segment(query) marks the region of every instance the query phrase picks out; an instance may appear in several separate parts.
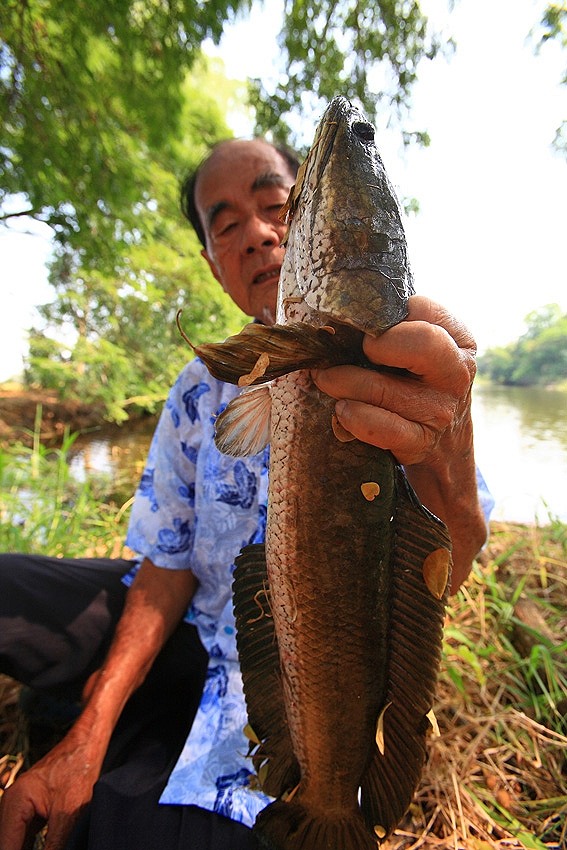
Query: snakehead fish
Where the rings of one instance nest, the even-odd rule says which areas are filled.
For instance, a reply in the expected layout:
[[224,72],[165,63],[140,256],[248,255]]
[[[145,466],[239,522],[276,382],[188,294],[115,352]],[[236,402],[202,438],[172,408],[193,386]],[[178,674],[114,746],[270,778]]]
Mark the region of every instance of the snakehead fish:
[[421,505],[392,454],[355,440],[333,417],[334,400],[321,393],[312,382],[309,369],[343,363],[372,367],[362,353],[363,333],[378,335],[405,318],[412,284],[398,204],[376,148],[372,124],[344,98],[335,98],[328,106],[286,206],[289,227],[279,289],[276,325],[252,324],[226,342],[195,347],[214,376],[247,387],[217,419],[216,442],[222,451],[238,456],[255,453],[270,441],[269,497],[266,544],[246,547],[238,558],[233,587],[240,659],[250,724],[251,755],[262,788],[277,799],[259,814],[254,827],[260,846],[274,850],[371,850],[395,828],[410,803],[424,763],[426,734],[433,724],[432,705],[441,649],[444,609],[451,564],[451,545],[445,525]]

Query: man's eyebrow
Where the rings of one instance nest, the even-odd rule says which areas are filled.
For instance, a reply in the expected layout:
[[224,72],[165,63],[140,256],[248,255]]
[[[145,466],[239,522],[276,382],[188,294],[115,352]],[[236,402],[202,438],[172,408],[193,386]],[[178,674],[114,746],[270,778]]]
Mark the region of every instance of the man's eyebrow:
[[277,172],[266,172],[266,173],[258,175],[255,179],[251,187],[253,192],[274,186],[283,187],[287,187],[287,182],[284,176]]
[[[251,189],[252,192],[256,192],[266,188],[275,187],[279,187],[288,188],[286,179],[283,175],[277,172],[267,172],[257,176],[253,182]],[[220,201],[210,207],[206,212],[206,216],[207,226],[209,231],[217,217],[222,211],[231,207],[231,204],[227,201]]]

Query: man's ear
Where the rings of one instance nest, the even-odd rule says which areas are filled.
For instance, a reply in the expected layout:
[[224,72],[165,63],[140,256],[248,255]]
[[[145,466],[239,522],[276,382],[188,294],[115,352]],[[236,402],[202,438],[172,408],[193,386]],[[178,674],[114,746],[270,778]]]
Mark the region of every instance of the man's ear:
[[216,265],[214,261],[210,256],[205,248],[201,250],[201,255],[205,260],[209,266],[212,273],[216,280],[220,283],[224,291],[224,286]]

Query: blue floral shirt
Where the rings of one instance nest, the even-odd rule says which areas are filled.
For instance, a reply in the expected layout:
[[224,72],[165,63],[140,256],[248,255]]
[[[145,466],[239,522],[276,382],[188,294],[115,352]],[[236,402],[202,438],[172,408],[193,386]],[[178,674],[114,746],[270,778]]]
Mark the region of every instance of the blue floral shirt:
[[185,747],[163,793],[161,803],[195,804],[251,826],[270,798],[250,787],[251,763],[246,757],[248,742],[243,733],[247,720],[236,647],[231,591],[234,560],[244,545],[264,540],[267,497],[268,450],[250,458],[236,459],[221,454],[213,444],[214,418],[240,390],[234,386],[214,380],[198,358],[187,365],[172,388],[152,440],[147,461],[133,504],[127,542],[132,550],[151,559],[156,566],[172,569],[191,569],[200,582],[185,620],[194,624],[209,655],[209,665],[202,700]]
[[[201,703],[184,747],[161,798],[162,803],[196,805],[252,826],[259,812],[271,799],[251,786],[251,763],[246,757],[248,742],[243,733],[247,720],[237,655],[231,589],[234,560],[244,545],[265,540],[269,450],[241,460],[225,456],[216,449],[213,438],[215,417],[240,390],[211,377],[203,363],[197,358],[185,367],[170,392],[152,441],[146,466],[134,501],[127,540],[128,547],[163,568],[191,569],[200,582],[185,620],[195,625],[209,656],[209,665]],[[487,519],[494,503],[479,472],[479,494]],[[131,584],[133,573],[125,580]]]

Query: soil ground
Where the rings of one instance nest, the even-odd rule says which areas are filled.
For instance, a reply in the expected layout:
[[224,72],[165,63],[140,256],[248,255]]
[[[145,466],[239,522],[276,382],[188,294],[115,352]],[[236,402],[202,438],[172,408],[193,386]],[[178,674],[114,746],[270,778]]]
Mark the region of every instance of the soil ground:
[[76,401],[61,399],[55,391],[47,390],[24,389],[17,385],[5,384],[0,386],[0,442],[14,442],[19,441],[30,445],[39,419],[39,435],[43,444],[51,444],[59,442],[64,436],[66,429],[72,432],[85,430],[104,423],[102,409]]

